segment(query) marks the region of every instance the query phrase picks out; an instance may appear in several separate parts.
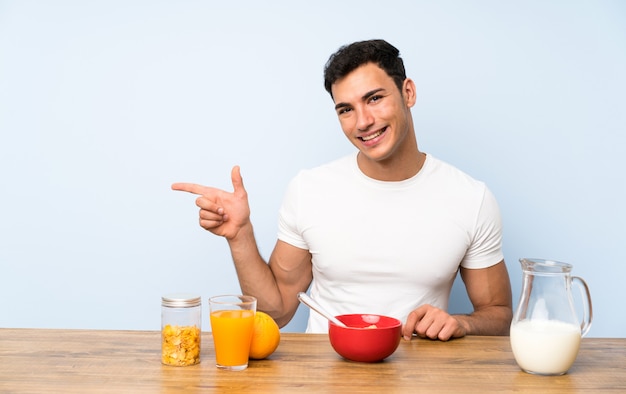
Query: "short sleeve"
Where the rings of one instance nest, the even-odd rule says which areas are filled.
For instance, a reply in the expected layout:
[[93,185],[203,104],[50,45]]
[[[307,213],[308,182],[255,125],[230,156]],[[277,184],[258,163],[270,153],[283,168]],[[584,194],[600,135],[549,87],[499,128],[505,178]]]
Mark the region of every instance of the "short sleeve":
[[308,249],[307,244],[303,238],[298,225],[298,215],[299,193],[300,191],[298,177],[295,177],[288,185],[279,213],[278,224],[278,239],[291,245],[303,249]]
[[485,187],[482,202],[476,220],[471,244],[461,264],[462,268],[475,269],[486,268],[494,265],[503,260],[502,243],[502,226],[500,210],[495,197],[487,187]]

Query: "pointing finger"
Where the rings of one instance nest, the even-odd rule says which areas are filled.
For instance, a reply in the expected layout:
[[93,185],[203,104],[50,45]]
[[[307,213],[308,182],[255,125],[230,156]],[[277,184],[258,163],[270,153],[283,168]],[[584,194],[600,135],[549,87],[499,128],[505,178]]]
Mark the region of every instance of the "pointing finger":
[[175,183],[170,186],[172,190],[188,192],[194,194],[198,195],[202,195],[206,194],[212,190],[212,188],[197,184],[191,183]]

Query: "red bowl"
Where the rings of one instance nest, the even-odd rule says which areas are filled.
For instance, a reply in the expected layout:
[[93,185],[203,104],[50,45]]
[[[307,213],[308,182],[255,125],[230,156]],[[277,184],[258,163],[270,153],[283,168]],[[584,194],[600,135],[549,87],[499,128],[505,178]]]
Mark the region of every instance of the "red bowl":
[[339,355],[348,360],[362,362],[376,362],[381,361],[393,354],[400,343],[402,323],[397,319],[383,315],[367,314],[348,314],[335,317],[349,327],[342,327],[329,321],[329,338],[332,347]]

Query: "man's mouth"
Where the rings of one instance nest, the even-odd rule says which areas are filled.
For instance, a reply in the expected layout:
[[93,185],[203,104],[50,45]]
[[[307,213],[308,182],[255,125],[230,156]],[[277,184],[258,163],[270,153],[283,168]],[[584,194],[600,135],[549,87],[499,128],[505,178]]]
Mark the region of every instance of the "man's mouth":
[[369,141],[376,138],[381,135],[386,131],[386,127],[382,129],[369,135],[363,136],[358,138],[365,142]]

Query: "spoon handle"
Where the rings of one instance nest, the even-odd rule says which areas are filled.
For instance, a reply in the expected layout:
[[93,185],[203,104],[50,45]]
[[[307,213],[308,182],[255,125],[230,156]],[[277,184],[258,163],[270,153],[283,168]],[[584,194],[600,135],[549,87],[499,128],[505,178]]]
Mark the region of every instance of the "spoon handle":
[[346,327],[346,325],[327,312],[314,300],[305,293],[300,291],[297,296],[299,301],[303,303],[313,310],[326,318],[331,321],[335,324],[342,327]]

